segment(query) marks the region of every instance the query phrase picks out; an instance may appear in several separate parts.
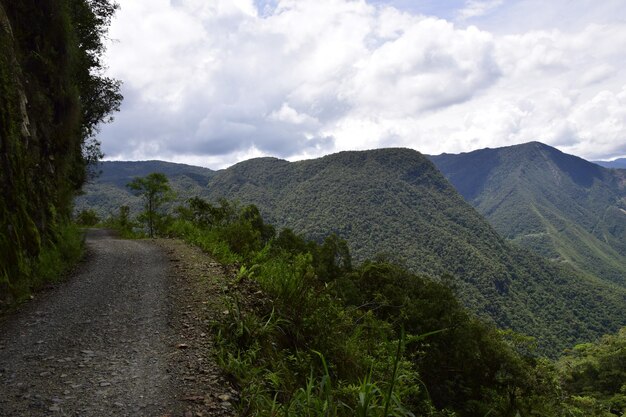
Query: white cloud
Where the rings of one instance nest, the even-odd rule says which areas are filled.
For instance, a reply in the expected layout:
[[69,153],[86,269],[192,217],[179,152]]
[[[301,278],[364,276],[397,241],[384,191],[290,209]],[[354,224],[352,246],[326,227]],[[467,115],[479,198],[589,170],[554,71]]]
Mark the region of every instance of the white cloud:
[[[624,89],[626,76],[616,69],[626,66],[626,56],[620,46],[626,43],[626,22],[587,22],[574,32],[552,27],[505,34],[357,0],[284,0],[265,4],[259,13],[252,0],[138,0],[123,3],[110,35],[119,41],[110,45],[110,73],[124,81],[126,100],[115,124],[103,128],[103,148],[110,158],[162,158],[179,161],[207,161],[203,164],[218,168],[245,156],[272,155],[288,158],[312,157],[339,150],[408,145],[426,153],[455,152],[540,140],[590,158],[606,158],[626,154]],[[467,19],[506,12],[507,3],[496,1],[467,1],[457,15]]]
[[594,158],[602,158],[606,155],[626,155],[626,84],[618,93],[610,91],[600,91],[590,100],[583,102],[572,111],[568,119],[576,129],[578,140],[567,144],[566,149],[575,153],[584,153]]
[[492,38],[489,34],[472,27],[465,30],[455,29],[451,23],[439,19],[425,18],[415,23],[395,39],[387,41],[357,62],[354,66],[355,75],[344,82],[339,96],[347,101],[354,112],[372,117],[388,117],[413,116],[425,111],[441,108],[468,100],[477,92],[495,82],[499,76],[499,70],[494,59]]
[[585,86],[598,83],[616,75],[617,69],[610,64],[604,63],[600,63],[599,65],[593,66],[582,73],[581,78],[582,85]]
[[470,18],[482,16],[502,5],[503,1],[501,0],[465,0],[465,6],[458,13],[460,19],[465,20]]
[[269,119],[280,122],[285,122],[293,124],[303,125],[306,124],[313,125],[317,124],[317,120],[307,114],[299,113],[294,109],[287,104],[288,103],[283,103],[280,109],[276,111],[274,111],[269,115]]

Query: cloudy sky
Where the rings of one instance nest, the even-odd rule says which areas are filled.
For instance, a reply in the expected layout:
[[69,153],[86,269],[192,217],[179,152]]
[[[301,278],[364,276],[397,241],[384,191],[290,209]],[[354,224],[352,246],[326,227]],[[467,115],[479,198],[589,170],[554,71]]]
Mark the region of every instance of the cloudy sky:
[[110,75],[123,80],[125,100],[113,123],[103,127],[100,137],[107,159],[129,160],[158,159],[221,168],[251,157],[269,155],[292,160],[315,157],[338,151],[401,146],[431,154],[463,152],[486,147],[497,147],[538,140],[588,159],[609,159],[626,156],[626,7],[623,0],[131,0],[118,0],[121,6],[110,30],[111,42],[107,56]]

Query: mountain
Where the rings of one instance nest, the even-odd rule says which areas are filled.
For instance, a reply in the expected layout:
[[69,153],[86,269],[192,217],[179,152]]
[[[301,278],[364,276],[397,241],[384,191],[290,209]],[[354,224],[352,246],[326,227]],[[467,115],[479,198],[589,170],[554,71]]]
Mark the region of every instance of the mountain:
[[361,152],[344,152],[317,159],[292,163],[272,158],[253,159],[216,173],[208,183],[208,195],[212,200],[224,196],[257,205],[268,220],[281,227],[289,227],[318,241],[333,231],[347,240],[355,258],[361,260],[383,252],[404,263],[413,270],[435,276],[452,275],[461,297],[473,310],[490,317],[500,325],[539,336],[543,345],[560,346],[560,340],[568,339],[572,342],[579,336],[587,337],[600,328],[610,327],[626,320],[625,290],[606,283],[590,280],[569,268],[549,262],[508,244],[452,187],[427,159],[417,152],[406,149],[386,149]]
[[[414,270],[452,284],[463,302],[475,312],[501,326],[536,336],[543,351],[554,354],[564,347],[583,340],[591,340],[604,333],[614,331],[626,321],[626,289],[585,276],[566,265],[556,264],[510,244],[459,194],[429,160],[416,151],[405,149],[383,149],[361,152],[344,152],[313,160],[290,162],[273,158],[252,159],[209,174],[208,185],[200,195],[212,200],[223,197],[257,205],[266,220],[280,227],[287,227],[319,241],[333,231],[347,240],[356,261],[382,253]],[[98,181],[85,198],[91,201],[90,193],[98,193]],[[114,168],[105,163],[103,170]],[[102,185],[113,187],[111,182]]]
[[456,155],[446,154],[429,157],[461,194],[469,202],[506,238],[543,256],[571,265],[585,273],[626,286],[626,170],[610,170],[537,142],[526,144],[494,149],[484,149]]
[[153,161],[137,161],[133,162],[127,161],[116,161],[100,162],[96,169],[101,171],[97,182],[106,183],[110,183],[119,186],[125,187],[128,182],[129,178],[142,177],[154,172],[161,172],[169,178],[187,177],[200,185],[205,186],[209,177],[215,172],[207,168],[168,162],[152,160]]
[[137,213],[142,210],[142,200],[133,194],[126,186],[134,177],[143,177],[154,172],[159,172],[166,175],[179,201],[183,201],[187,198],[205,194],[207,181],[215,172],[207,168],[161,161],[104,161],[99,163],[95,170],[99,175],[84,187],[82,195],[75,199],[75,211],[89,208],[94,209],[103,218],[118,212],[120,206],[128,205],[133,213]]
[[626,169],[626,158],[619,158],[612,161],[592,161],[596,164],[606,168],[622,169]]

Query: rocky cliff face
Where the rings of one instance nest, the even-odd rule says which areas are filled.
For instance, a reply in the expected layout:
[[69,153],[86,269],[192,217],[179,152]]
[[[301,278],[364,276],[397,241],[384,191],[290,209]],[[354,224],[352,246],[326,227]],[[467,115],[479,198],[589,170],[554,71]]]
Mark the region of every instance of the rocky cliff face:
[[0,0],[0,193],[0,303],[10,301],[27,293],[33,281],[33,271],[42,247],[53,247],[57,242],[57,227],[69,218],[73,198],[85,175],[85,166],[82,150],[83,142],[81,92],[76,77],[90,70],[81,59],[86,55],[81,49],[73,21],[72,8],[76,2],[53,0]]
[[31,140],[30,123],[27,111],[28,100],[23,85],[23,78],[17,56],[16,45],[11,24],[3,6],[0,3],[0,78],[0,153],[0,184],[3,197],[0,201],[0,220],[2,229],[0,235],[0,294],[4,294],[4,299],[19,291],[16,277],[28,273],[28,258],[37,256],[41,243],[40,232],[33,219],[34,214],[27,209],[29,180],[25,177],[26,169],[29,164],[26,157]]

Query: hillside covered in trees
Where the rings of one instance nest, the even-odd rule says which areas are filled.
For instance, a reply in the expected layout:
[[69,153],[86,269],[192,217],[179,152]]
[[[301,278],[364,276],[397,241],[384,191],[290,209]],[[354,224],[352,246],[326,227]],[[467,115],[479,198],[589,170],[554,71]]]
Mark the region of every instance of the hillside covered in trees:
[[80,235],[67,224],[71,214],[73,199],[87,179],[89,165],[101,156],[99,144],[95,137],[99,123],[108,121],[110,113],[118,109],[122,98],[119,92],[120,83],[103,75],[102,54],[104,50],[103,39],[116,6],[108,0],[0,0],[0,136],[0,185],[3,197],[0,201],[0,301],[10,301],[24,296],[47,275],[52,275],[80,250]]
[[493,149],[485,149],[456,155],[446,154],[429,157],[463,196],[469,202],[506,238],[543,256],[570,265],[601,280],[611,281],[626,287],[626,170],[607,169],[538,142]]
[[[497,163],[478,154],[475,171],[456,167],[454,158],[443,161],[449,178],[460,189],[463,198],[425,156],[406,148],[344,153],[293,163],[273,158],[252,159],[221,171],[158,162],[103,164],[101,177],[86,189],[88,194],[79,200],[78,208],[97,208],[116,227],[132,236],[140,229],[127,206],[148,211],[136,219],[149,225],[150,234],[178,237],[211,253],[229,279],[214,296],[226,304],[216,320],[201,319],[214,338],[215,357],[242,394],[238,402],[241,415],[415,416],[618,416],[626,413],[625,358],[626,287],[624,281],[624,174],[558,154],[541,144],[529,144],[519,161],[506,160],[511,155],[497,154]],[[0,307],[20,299],[79,257],[81,233],[70,221],[73,199],[97,167],[93,164],[101,157],[96,127],[120,106],[119,82],[103,75],[103,36],[117,5],[107,0],[0,0],[0,188]],[[491,225],[463,197],[490,217]],[[169,194],[168,176],[179,195]],[[557,357],[566,347],[565,354],[553,362],[542,355]],[[100,388],[111,385],[93,378]],[[190,349],[183,342],[176,349]]]
[[626,327],[595,342],[576,345],[555,362],[539,356],[533,339],[481,321],[465,309],[448,286],[382,258],[366,260],[359,265],[353,265],[347,243],[332,233],[319,242],[309,241],[287,229],[279,230],[264,221],[255,205],[242,206],[222,199],[216,205],[196,197],[177,208],[176,213],[158,230],[162,235],[179,237],[211,254],[231,271],[237,271],[225,286],[217,308],[221,316],[212,322],[219,364],[242,390],[237,406],[240,415],[277,416],[429,416],[433,417],[516,416],[621,416],[626,409],[624,385]]
[[209,198],[217,199],[221,196],[257,205],[269,221],[281,227],[287,227],[319,242],[326,233],[333,232],[347,241],[356,261],[382,254],[403,263],[413,271],[452,280],[463,303],[482,316],[492,319],[500,326],[538,337],[542,348],[561,348],[615,329],[626,320],[626,289],[590,279],[570,268],[552,263],[509,244],[462,198],[430,161],[416,151],[405,149],[381,149],[361,152],[344,152],[317,159],[290,163],[285,161],[263,158],[242,162],[213,176],[208,183]]
[[160,161],[102,161],[95,167],[99,174],[95,181],[85,184],[83,189],[84,193],[75,199],[75,209],[78,213],[83,210],[94,210],[98,217],[102,219],[116,215],[121,206],[128,206],[131,212],[136,214],[141,211],[142,205],[141,199],[132,193],[126,186],[134,177],[144,177],[155,172],[161,173],[167,176],[171,186],[179,201],[198,196],[204,196],[207,190],[206,186],[210,177],[216,172],[206,168]]
[[[317,159],[292,163],[272,158],[263,158],[246,161],[224,170],[210,173],[208,184],[198,195],[214,201],[223,197],[258,206],[263,217],[278,227],[288,227],[319,243],[329,233],[335,233],[347,241],[355,262],[377,257],[404,264],[412,271],[446,281],[455,288],[461,300],[475,312],[501,326],[538,337],[542,349],[554,353],[581,340],[589,340],[616,329],[626,318],[626,290],[610,283],[593,280],[567,266],[556,264],[508,243],[460,196],[428,159],[417,152],[406,149],[384,149],[364,152],[345,152]],[[118,188],[110,181],[93,185],[113,187],[126,198],[140,202],[128,189]],[[184,190],[189,176],[173,176],[171,184],[174,190]],[[112,178],[115,166],[106,161],[102,166],[103,177]],[[96,193],[81,197],[83,202],[99,198]]]

